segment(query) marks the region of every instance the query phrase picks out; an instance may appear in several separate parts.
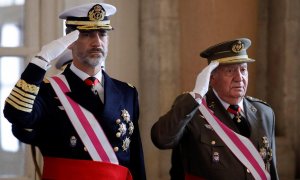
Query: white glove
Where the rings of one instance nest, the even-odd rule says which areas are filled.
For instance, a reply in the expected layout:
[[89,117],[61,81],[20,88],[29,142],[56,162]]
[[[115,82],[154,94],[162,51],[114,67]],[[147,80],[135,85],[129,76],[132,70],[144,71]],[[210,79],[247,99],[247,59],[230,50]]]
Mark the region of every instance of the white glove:
[[59,55],[55,60],[56,61],[55,66],[58,70],[62,70],[64,65],[66,64],[73,59],[72,52],[70,49],[67,49]]
[[200,72],[197,77],[195,87],[193,91],[193,93],[197,93],[200,94],[201,97],[205,97],[203,96],[207,93],[209,86],[211,72],[219,65],[219,62],[217,61],[213,61]]
[[68,47],[70,45],[75,41],[78,39],[79,32],[80,31],[76,30],[66,35],[53,41],[48,44],[43,46],[41,50],[32,60],[32,62],[40,66],[41,64],[42,63],[37,61],[42,61],[40,60],[47,62],[42,65],[49,64],[49,63],[56,58],[65,51]]

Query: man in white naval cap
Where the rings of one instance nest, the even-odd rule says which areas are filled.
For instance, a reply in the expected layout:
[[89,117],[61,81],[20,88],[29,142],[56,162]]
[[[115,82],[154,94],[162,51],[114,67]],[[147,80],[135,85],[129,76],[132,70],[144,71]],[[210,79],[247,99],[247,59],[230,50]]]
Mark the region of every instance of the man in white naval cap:
[[[103,179],[118,180],[127,179],[142,180],[146,179],[142,146],[140,137],[138,121],[139,117],[139,109],[138,94],[136,88],[131,85],[112,78],[102,70],[101,66],[107,57],[108,49],[108,31],[113,29],[108,18],[116,12],[116,8],[110,4],[100,3],[92,3],[75,7],[62,12],[59,17],[65,19],[67,35],[56,40],[42,47],[41,51],[33,58],[24,71],[6,101],[4,109],[4,115],[12,125],[12,132],[20,141],[38,147],[43,156],[44,162],[42,178],[59,180],[66,179],[78,180],[87,179]],[[70,49],[72,60],[61,74],[45,79],[44,77],[51,61],[61,55],[66,49]]]

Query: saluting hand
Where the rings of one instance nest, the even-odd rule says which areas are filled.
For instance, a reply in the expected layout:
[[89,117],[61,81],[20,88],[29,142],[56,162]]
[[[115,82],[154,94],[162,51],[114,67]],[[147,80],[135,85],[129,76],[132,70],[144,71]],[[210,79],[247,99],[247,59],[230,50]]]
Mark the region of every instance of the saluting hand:
[[209,86],[211,72],[219,65],[219,62],[217,61],[212,61],[209,65],[204,68],[198,75],[196,81],[195,87],[193,91],[195,93],[197,93],[201,95],[201,97],[205,97],[203,96],[207,93]]
[[78,29],[66,35],[53,41],[48,44],[43,46],[41,50],[31,61],[31,63],[33,63],[45,69],[45,70],[49,68],[50,66],[49,67],[50,62],[56,58],[65,51],[68,47],[69,46],[78,39],[79,33]]
[[48,44],[43,46],[41,50],[37,55],[37,56],[41,56],[43,58],[48,62],[50,62],[60,55],[65,49],[75,41],[78,39],[79,31],[77,30],[74,31],[68,34],[67,35],[53,41]]

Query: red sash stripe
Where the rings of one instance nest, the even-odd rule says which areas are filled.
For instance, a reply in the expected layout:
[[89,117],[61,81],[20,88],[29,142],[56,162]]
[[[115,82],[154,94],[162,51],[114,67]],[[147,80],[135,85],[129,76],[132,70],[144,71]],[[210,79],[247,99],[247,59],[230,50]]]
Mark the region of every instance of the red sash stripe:
[[[96,135],[88,121],[77,103],[74,102],[70,97],[66,96],[69,102],[79,118],[80,121],[84,128],[91,140],[95,147],[99,147],[96,149],[100,156],[102,160],[102,161],[106,162],[110,162],[110,161],[102,146],[102,145]],[[68,88],[61,79],[57,77],[53,77],[53,78],[61,88],[64,93],[69,92]]]
[[249,150],[244,144],[237,136],[236,133],[235,133],[225,125],[218,119],[213,115],[217,120],[217,122],[224,130],[224,131],[229,137],[244,154],[245,156],[248,160],[254,167],[258,172],[260,176],[264,179],[267,179],[266,174],[265,176],[264,170],[260,167],[258,163],[255,159],[252,154]]
[[115,153],[105,134],[99,123],[92,113],[88,111],[74,101],[69,97],[64,94],[70,91],[68,85],[67,81],[63,75],[60,75],[55,77],[49,78],[51,84],[63,106],[64,107],[69,118],[74,127],[88,151],[94,161],[99,161],[108,162],[116,164],[119,164],[118,160]]
[[[208,122],[213,128],[218,135],[224,142],[232,152],[250,171],[254,177],[265,180],[270,179],[270,175],[269,174],[264,168],[264,163],[257,150],[251,142],[250,140],[236,133],[229,128],[220,121],[207,106],[207,105],[204,99],[203,98],[202,104],[199,108],[199,109]],[[208,112],[209,114],[206,113]]]

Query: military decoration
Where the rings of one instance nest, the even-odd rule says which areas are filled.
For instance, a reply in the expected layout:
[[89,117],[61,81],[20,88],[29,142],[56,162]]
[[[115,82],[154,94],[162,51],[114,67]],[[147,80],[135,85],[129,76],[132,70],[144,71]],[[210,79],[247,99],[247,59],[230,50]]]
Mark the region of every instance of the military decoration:
[[132,135],[133,134],[134,126],[132,122],[131,123],[130,121],[128,130],[130,135]]
[[118,124],[118,132],[116,133],[116,137],[120,138],[122,141],[122,147],[123,151],[127,151],[129,147],[131,140],[130,141],[130,136],[133,134],[134,128],[133,122],[131,121],[129,112],[125,109],[124,109],[122,110],[121,111],[121,116],[122,118],[116,120],[116,124]]
[[123,143],[122,147],[123,151],[127,151],[127,150],[129,147],[131,141],[129,137],[127,137],[123,140]]
[[75,136],[71,136],[70,139],[70,145],[71,147],[75,147],[77,143],[77,138]]
[[129,123],[130,121],[130,115],[127,110],[123,109],[125,110],[122,110],[122,114],[121,115],[126,122]]
[[267,153],[266,149],[262,147],[262,149],[261,147],[259,152],[262,158],[262,159],[266,159],[267,155]]
[[218,163],[220,160],[219,152],[213,152],[212,159],[212,160],[214,163]]
[[236,116],[235,116],[237,123],[240,123],[241,121],[241,116],[239,112],[238,111]]
[[210,109],[214,109],[215,107],[215,102],[211,102],[211,104],[209,106]]
[[254,106],[250,106],[250,108],[252,112],[256,112],[257,110]]
[[119,124],[119,129],[118,129],[122,136],[126,134],[127,129],[126,124],[122,123]]
[[265,163],[266,170],[270,172],[270,162],[272,159],[272,149],[270,147],[269,139],[265,136],[263,137],[262,138],[262,147],[260,147],[259,152],[261,156]]

